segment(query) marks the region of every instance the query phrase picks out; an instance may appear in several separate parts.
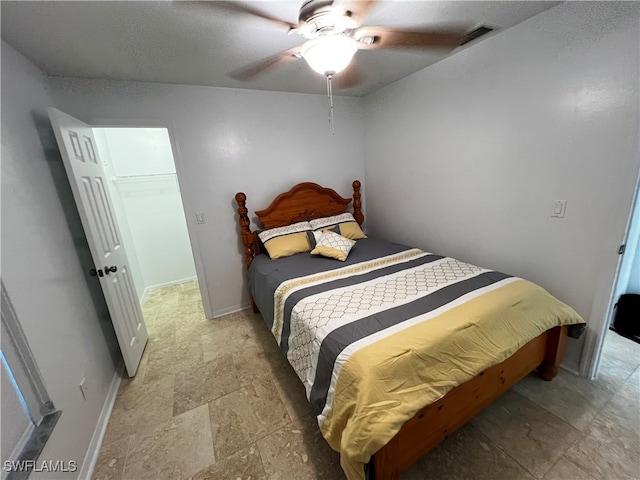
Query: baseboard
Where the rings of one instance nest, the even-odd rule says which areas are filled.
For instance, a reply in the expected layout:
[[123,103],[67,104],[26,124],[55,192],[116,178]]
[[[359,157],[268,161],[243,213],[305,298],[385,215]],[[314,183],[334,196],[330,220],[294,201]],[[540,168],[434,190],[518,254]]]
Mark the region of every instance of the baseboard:
[[214,311],[213,316],[214,319],[217,318],[227,315],[235,313],[251,308],[251,304],[240,304],[242,305],[238,305],[218,310]]
[[566,365],[563,363],[561,363],[558,367],[573,374],[577,376],[582,376],[579,370],[579,369]]
[[172,281],[154,285],[148,286],[145,290],[149,289],[149,291],[152,291],[156,289],[174,285],[177,285],[197,280],[197,276],[191,276],[193,277],[189,277]]
[[142,296],[140,299],[140,306],[143,307],[150,292],[150,288],[146,287],[143,292]]
[[143,306],[149,294],[153,291],[157,289],[189,282],[193,281],[197,281],[197,276],[192,276],[194,277],[190,277],[168,282],[145,287],[142,296],[140,300],[140,305]]
[[90,480],[97,461],[102,443],[110,417],[117,395],[124,370],[124,364],[120,363],[114,375],[110,386],[100,415],[81,468],[79,472],[78,479],[85,480]]

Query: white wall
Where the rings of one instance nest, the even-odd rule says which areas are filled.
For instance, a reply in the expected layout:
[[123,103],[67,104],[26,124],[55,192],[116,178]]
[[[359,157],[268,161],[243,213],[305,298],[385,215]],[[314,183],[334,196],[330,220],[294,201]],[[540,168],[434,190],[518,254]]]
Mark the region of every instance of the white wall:
[[[53,104],[47,79],[42,72],[7,44],[2,41],[2,147],[1,182],[2,204],[2,277],[43,377],[51,399],[63,412],[41,456],[42,460],[74,460],[81,466],[118,363],[121,357],[99,283],[87,273],[93,266],[84,234],[52,130],[45,109]],[[84,400],[78,386],[84,375],[87,379],[88,399]],[[34,474],[30,478],[41,478],[42,474]],[[60,478],[50,473],[47,478]],[[68,473],[60,477],[74,478]]]
[[110,147],[111,158],[116,175],[123,176],[158,174],[168,174],[176,172],[167,130],[160,128],[109,128],[103,130]]
[[[118,220],[130,233],[132,243],[127,245],[127,252],[135,254],[142,283],[142,291],[149,291],[160,286],[172,284],[194,279],[196,274],[183,208],[177,181],[169,137],[166,129],[156,128],[110,128],[106,129],[94,129],[102,141],[98,144],[102,161],[108,163],[113,178],[109,185],[112,196],[122,207],[122,211],[118,212]],[[140,295],[139,279],[135,284]]]
[[[242,190],[248,195],[248,207],[251,212],[266,207],[275,192],[281,192],[302,181],[313,181],[336,188],[343,196],[350,196],[352,179],[362,179],[364,174],[364,122],[360,99],[347,97],[335,97],[336,134],[332,137],[328,123],[328,104],[325,96],[206,87],[183,86],[116,81],[51,78],[55,103],[61,110],[88,122],[96,118],[145,119],[171,123],[184,171],[181,177],[181,189],[190,230],[201,247],[204,270],[204,282],[216,317],[249,304],[243,278],[243,249],[238,236],[235,193]],[[207,222],[202,225],[195,225],[195,212],[203,212]]]
[[[566,2],[366,97],[366,182],[369,229],[373,233],[533,280],[576,309],[590,324],[590,341],[603,323],[618,257],[616,251],[622,239],[639,166],[638,76],[639,38],[638,4],[613,2]],[[577,369],[583,342],[572,341],[568,347],[566,365]],[[568,200],[565,219],[551,218],[553,200]]]

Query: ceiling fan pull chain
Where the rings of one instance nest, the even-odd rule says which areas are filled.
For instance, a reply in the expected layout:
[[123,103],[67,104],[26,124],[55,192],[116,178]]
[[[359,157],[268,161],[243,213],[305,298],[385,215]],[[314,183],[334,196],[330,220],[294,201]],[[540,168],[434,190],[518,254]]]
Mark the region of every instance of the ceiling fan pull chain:
[[329,120],[331,127],[331,132],[333,136],[335,134],[334,121],[333,107],[332,88],[332,75],[327,75],[327,89],[329,100]]

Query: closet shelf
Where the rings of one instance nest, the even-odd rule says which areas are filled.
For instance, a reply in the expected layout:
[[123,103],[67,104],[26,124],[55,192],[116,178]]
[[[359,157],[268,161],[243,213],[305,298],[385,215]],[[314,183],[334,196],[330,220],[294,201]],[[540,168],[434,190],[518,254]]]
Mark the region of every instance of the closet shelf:
[[148,181],[168,179],[177,179],[176,173],[163,173],[161,174],[145,174],[122,176],[112,176],[111,180],[115,182],[131,182]]

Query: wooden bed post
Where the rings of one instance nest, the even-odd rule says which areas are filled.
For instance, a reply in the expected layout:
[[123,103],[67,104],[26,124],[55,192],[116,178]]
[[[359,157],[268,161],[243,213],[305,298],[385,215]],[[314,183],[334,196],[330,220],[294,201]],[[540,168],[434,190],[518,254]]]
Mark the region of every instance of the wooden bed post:
[[364,220],[364,216],[361,210],[362,207],[360,190],[361,186],[361,182],[355,179],[352,184],[353,188],[353,208],[354,212],[353,214],[355,219],[359,225],[363,225],[362,224]]
[[551,381],[557,374],[559,365],[563,358],[567,338],[568,326],[563,326],[561,327],[556,327],[548,331],[547,342],[544,359],[540,366],[537,369],[537,373],[544,381]]
[[[239,222],[241,233],[241,239],[244,246],[245,260],[245,267],[247,271],[255,256],[254,246],[255,244],[255,233],[250,231],[250,220],[248,216],[248,211],[246,207],[246,196],[243,192],[239,192],[234,196],[238,205]],[[259,310],[252,296],[251,297],[252,309],[254,313],[258,313]]]
[[248,211],[246,207],[246,196],[242,191],[236,194],[235,198],[238,205],[239,223],[241,231],[241,239],[245,249],[245,267],[248,269],[254,258],[255,253],[253,248],[254,242],[254,236],[250,229],[250,221],[248,215]]

